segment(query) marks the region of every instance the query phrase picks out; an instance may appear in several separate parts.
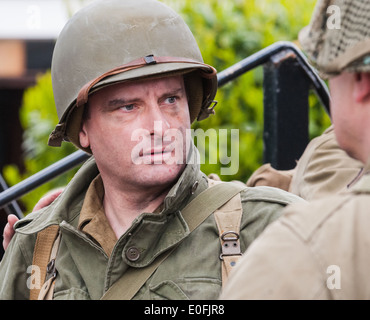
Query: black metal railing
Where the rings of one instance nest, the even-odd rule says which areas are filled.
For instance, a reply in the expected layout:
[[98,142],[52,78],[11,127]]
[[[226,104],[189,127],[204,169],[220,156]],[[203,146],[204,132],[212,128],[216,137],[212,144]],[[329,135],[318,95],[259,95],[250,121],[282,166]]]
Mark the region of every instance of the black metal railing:
[[218,85],[220,87],[249,71],[255,68],[271,61],[278,54],[289,52],[294,53],[294,58],[303,73],[302,76],[308,79],[314,90],[328,114],[330,114],[330,97],[328,89],[324,81],[320,78],[315,70],[309,63],[304,55],[298,47],[291,42],[283,41],[279,41],[253,54],[230,67],[218,73]]

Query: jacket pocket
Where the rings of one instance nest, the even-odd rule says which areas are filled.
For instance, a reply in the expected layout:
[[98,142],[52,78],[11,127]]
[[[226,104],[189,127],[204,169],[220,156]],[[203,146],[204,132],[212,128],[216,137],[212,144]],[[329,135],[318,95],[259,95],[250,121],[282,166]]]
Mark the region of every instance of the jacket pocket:
[[181,279],[177,279],[176,281],[167,280],[155,285],[149,285],[150,299],[155,300],[190,300],[218,299],[221,289],[221,281],[217,279],[205,278],[185,278]]
[[55,292],[54,297],[53,299],[56,300],[91,300],[91,299],[88,293],[78,288],[71,288],[69,289],[57,292]]

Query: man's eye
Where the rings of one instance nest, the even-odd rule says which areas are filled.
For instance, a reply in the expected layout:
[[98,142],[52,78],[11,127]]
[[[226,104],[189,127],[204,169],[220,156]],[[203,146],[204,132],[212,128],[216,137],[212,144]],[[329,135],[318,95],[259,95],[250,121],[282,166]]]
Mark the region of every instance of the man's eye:
[[120,109],[122,109],[124,111],[131,111],[133,110],[135,106],[133,104],[127,105],[120,107]]
[[176,102],[177,101],[177,97],[173,96],[174,97],[170,97],[166,99],[166,102],[172,104]]

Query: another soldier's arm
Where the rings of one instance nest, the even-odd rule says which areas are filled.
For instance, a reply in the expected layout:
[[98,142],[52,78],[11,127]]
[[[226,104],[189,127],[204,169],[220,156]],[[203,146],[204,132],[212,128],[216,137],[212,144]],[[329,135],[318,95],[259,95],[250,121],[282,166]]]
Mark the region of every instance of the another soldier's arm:
[[248,180],[246,184],[250,187],[263,186],[268,186],[283,189],[281,190],[289,191],[290,186],[292,178],[295,172],[295,169],[287,170],[277,170],[272,167],[270,163],[266,163],[257,169]]

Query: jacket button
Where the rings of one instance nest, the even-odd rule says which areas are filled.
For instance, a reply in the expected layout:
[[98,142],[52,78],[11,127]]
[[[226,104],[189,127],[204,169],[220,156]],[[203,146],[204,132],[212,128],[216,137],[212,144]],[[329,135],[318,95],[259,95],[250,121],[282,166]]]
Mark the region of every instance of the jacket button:
[[199,184],[199,182],[197,181],[195,181],[190,190],[190,193],[193,194],[194,194]]
[[140,257],[140,252],[138,248],[134,247],[131,247],[127,249],[126,254],[127,259],[131,261],[135,261],[139,259]]

